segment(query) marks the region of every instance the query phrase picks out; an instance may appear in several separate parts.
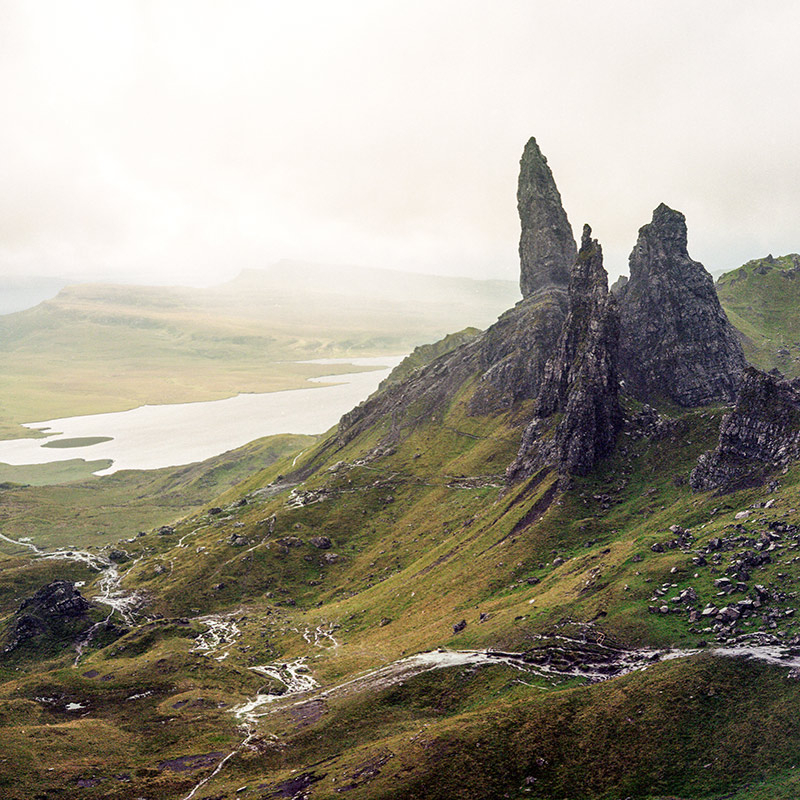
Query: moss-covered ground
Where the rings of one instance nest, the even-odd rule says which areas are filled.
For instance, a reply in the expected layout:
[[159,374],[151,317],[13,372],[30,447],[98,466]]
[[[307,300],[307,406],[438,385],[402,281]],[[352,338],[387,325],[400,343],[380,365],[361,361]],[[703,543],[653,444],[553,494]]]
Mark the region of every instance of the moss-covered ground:
[[[771,593],[768,609],[738,621],[735,634],[778,632],[786,642],[799,632],[793,610],[799,576],[793,527],[800,524],[800,470],[788,470],[763,486],[723,497],[690,493],[686,477],[701,453],[713,445],[724,408],[674,413],[654,437],[624,430],[614,455],[593,474],[566,487],[548,473],[508,487],[502,474],[515,455],[526,408],[491,418],[467,416],[468,387],[448,406],[406,428],[392,447],[378,446],[391,427],[388,419],[342,447],[333,431],[317,445],[265,464],[239,481],[195,483],[186,475],[176,495],[192,486],[203,507],[150,519],[145,536],[93,536],[91,524],[74,530],[77,547],[114,544],[125,551],[121,585],[146,599],[135,626],[113,617],[78,656],[71,645],[56,650],[36,638],[1,658],[0,709],[5,747],[0,772],[8,798],[183,798],[230,753],[221,771],[195,792],[197,798],[331,797],[376,798],[776,798],[797,796],[794,768],[800,758],[800,684],[787,668],[712,654],[726,634],[672,599],[691,587],[698,597],[696,608],[728,602],[715,584],[734,559],[766,534],[779,532],[768,561],[752,569],[747,592],[757,583]],[[506,664],[457,666],[392,681],[342,683],[415,653],[443,648],[524,652],[553,635],[617,643],[628,648],[691,648],[698,652],[598,684],[570,675],[543,675]],[[56,577],[87,582],[82,592],[91,599],[101,591],[95,573],[79,563],[35,559],[4,543],[0,602],[7,632],[21,599]],[[320,689],[274,702],[248,737],[231,709],[276,683],[251,667],[292,663],[301,657]],[[197,646],[210,618],[226,625],[223,640],[204,651]],[[53,509],[83,489],[53,486]],[[673,528],[691,533],[688,544],[672,546]],[[154,476],[151,488],[165,493],[167,476]],[[30,534],[46,544],[48,522]],[[49,543],[67,544],[61,531]]]

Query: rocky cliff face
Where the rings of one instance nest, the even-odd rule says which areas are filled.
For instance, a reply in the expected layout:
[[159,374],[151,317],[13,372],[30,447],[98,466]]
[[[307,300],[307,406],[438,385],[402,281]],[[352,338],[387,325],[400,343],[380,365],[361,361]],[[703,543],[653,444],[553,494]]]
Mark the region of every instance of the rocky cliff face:
[[734,410],[723,418],[717,449],[702,455],[690,477],[690,485],[696,491],[719,490],[730,491],[760,482],[766,474],[800,457],[800,379],[790,382],[748,366]]
[[531,138],[525,147],[521,161],[517,197],[521,228],[519,250],[521,265],[520,289],[524,299],[540,290],[553,287],[565,289],[569,282],[570,269],[576,258],[576,246],[571,228],[550,169],[534,138]]
[[562,328],[568,305],[566,289],[571,265],[575,262],[576,248],[571,229],[550,169],[535,140],[530,139],[522,156],[518,195],[518,205],[522,233],[520,243],[522,301],[501,316],[495,324],[478,336],[416,371],[405,380],[392,386],[391,391],[379,393],[344,416],[339,425],[339,442],[347,442],[374,423],[380,417],[391,415],[393,421],[386,441],[397,437],[403,428],[431,415],[467,381],[478,375],[477,387],[468,406],[469,414],[482,415],[505,411],[517,403],[537,397],[545,366]]
[[[591,229],[585,225],[580,250],[571,274],[569,289],[569,311],[553,355],[545,366],[541,387],[535,406],[535,417],[526,430],[517,458],[507,471],[508,479],[514,480],[531,475],[544,466],[554,467],[563,475],[585,475],[603,457],[612,450],[623,419],[619,398],[619,382],[617,372],[619,325],[616,303],[608,291],[607,275],[603,267],[601,246],[591,236]],[[558,413],[563,414],[552,436],[543,435],[547,426],[545,420]]]
[[504,412],[519,402],[534,398],[537,394],[548,355],[561,330],[567,307],[566,292],[556,291],[523,301],[500,317],[495,324],[475,338],[414,372],[404,380],[373,396],[343,416],[339,424],[339,442],[346,443],[374,424],[380,417],[391,416],[392,424],[385,443],[390,443],[401,435],[402,430],[432,416],[470,380],[477,375],[477,387],[469,402],[468,412],[474,416]]
[[740,384],[745,361],[740,341],[721,307],[710,275],[699,262],[693,261],[688,254],[685,216],[663,204],[654,211],[652,222],[640,228],[638,240],[630,256],[630,280],[618,290],[621,328],[620,337],[620,367],[626,390],[640,399],[647,401],[664,398],[686,407],[718,402],[732,402]]

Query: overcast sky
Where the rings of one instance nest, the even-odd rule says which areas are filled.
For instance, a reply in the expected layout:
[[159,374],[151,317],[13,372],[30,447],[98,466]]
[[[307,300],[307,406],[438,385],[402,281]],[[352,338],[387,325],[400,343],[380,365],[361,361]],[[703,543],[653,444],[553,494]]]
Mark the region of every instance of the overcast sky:
[[711,269],[731,268],[752,257],[800,251],[800,4],[794,0],[588,1],[552,0],[279,0],[150,0],[0,0],[0,271],[204,285],[286,258],[471,276],[518,278],[516,180],[522,147],[533,134],[548,157],[574,229],[589,221],[603,246],[610,274],[624,273],[637,230],[662,200],[688,215],[691,254]]

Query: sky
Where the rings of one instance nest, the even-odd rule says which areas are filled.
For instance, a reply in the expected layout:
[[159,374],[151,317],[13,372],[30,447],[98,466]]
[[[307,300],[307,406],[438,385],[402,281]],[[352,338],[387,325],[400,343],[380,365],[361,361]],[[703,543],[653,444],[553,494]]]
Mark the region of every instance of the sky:
[[120,282],[208,285],[286,259],[514,280],[518,279],[516,185],[520,154],[528,138],[534,135],[548,159],[576,234],[587,221],[603,246],[609,274],[624,274],[637,231],[661,201],[687,214],[690,254],[711,270],[731,269],[752,258],[800,251],[800,4],[792,0],[674,0],[651,3],[638,0],[279,0],[0,0],[0,275],[38,274]]

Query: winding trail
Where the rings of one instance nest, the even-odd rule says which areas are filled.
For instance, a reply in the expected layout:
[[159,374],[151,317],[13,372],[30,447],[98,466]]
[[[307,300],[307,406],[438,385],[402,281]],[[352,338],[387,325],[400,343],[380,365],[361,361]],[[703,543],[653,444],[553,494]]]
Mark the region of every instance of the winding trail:
[[[426,672],[451,667],[475,667],[494,664],[505,664],[525,673],[542,677],[581,677],[592,683],[602,682],[631,672],[644,670],[657,663],[691,656],[703,652],[725,657],[752,658],[769,664],[789,667],[791,677],[800,678],[800,651],[781,645],[740,645],[710,649],[664,650],[647,649],[622,650],[597,641],[588,644],[596,661],[577,660],[573,665],[541,657],[537,663],[530,661],[531,653],[513,653],[488,650],[453,650],[441,649],[416,654],[364,672],[349,680],[327,687],[321,687],[311,674],[304,656],[288,663],[257,666],[249,669],[284,684],[286,690],[279,693],[259,692],[254,698],[230,709],[239,721],[244,739],[221,760],[212,773],[197,784],[182,800],[191,800],[199,789],[220,773],[226,763],[238,752],[249,745],[257,733],[259,720],[290,707],[358,692],[384,689]],[[567,651],[572,647],[585,654],[588,642],[557,635],[544,641],[552,642],[556,651]],[[303,638],[312,645],[321,646],[307,628]]]

